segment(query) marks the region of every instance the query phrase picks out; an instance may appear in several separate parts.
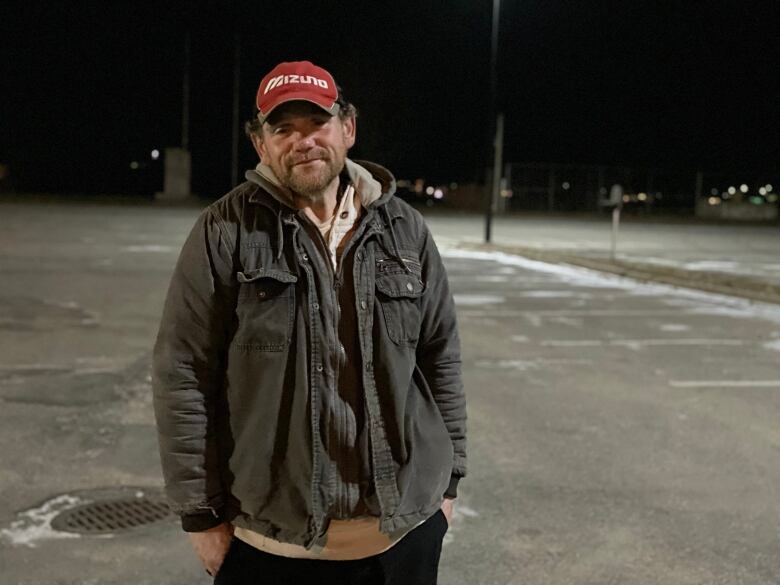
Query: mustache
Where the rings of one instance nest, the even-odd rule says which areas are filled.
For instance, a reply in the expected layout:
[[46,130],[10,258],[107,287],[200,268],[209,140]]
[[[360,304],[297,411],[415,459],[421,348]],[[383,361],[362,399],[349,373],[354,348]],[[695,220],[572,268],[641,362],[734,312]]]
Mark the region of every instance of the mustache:
[[315,148],[304,153],[291,155],[289,161],[291,165],[295,165],[301,163],[319,159],[326,161],[330,160],[326,149],[319,148]]

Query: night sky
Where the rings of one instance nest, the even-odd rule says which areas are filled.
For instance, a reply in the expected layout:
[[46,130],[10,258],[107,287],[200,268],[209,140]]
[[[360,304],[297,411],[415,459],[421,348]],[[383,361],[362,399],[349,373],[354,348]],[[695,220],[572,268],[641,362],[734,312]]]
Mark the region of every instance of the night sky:
[[[181,94],[185,31],[191,31],[191,148],[193,155],[193,190],[205,197],[217,198],[231,187],[232,100],[234,36],[241,37],[240,120],[252,116],[256,88],[262,76],[279,61],[308,59],[329,69],[359,111],[358,143],[351,156],[373,160],[390,168],[399,178],[424,177],[439,181],[481,179],[490,160],[490,44],[492,0],[452,0],[445,2],[237,2],[178,10],[133,2],[71,2],[67,3],[7,2],[0,3],[0,163],[10,164],[15,190],[81,193],[150,193],[161,187],[159,164],[150,160],[151,149],[180,144]],[[640,165],[691,169],[775,172],[780,161],[780,121],[777,84],[780,35],[777,2],[504,0],[501,4],[497,101],[506,113],[506,160]],[[241,135],[241,171],[255,164],[253,151]],[[134,159],[150,166],[131,172]]]

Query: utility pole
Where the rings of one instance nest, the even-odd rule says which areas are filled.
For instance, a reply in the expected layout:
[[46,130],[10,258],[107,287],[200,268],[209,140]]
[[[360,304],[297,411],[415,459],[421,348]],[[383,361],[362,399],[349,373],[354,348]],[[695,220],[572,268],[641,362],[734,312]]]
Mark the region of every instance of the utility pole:
[[493,171],[490,195],[486,205],[485,228],[485,242],[490,244],[492,237],[492,221],[497,205],[500,188],[503,151],[503,114],[498,113],[497,84],[497,64],[500,0],[493,0],[491,47],[491,119],[495,121],[493,137]]
[[191,41],[190,33],[188,30],[185,37],[183,78],[182,83],[182,128],[181,147],[185,150],[189,150],[189,122],[190,117],[189,113],[190,93],[190,63]]

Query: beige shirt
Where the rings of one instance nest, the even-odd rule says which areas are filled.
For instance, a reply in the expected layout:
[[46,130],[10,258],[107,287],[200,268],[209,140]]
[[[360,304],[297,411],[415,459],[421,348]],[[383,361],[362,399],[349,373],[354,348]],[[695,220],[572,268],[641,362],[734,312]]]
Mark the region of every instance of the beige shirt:
[[353,186],[349,185],[345,189],[340,201],[332,217],[321,222],[309,207],[304,208],[304,213],[320,231],[327,245],[334,268],[337,268],[343,249],[354,231],[360,214],[361,207],[360,198],[356,196],[356,192]]
[[374,517],[363,517],[349,520],[331,520],[326,535],[325,545],[307,550],[304,546],[280,542],[247,529],[236,527],[234,535],[244,542],[266,553],[293,558],[329,560],[355,560],[377,555],[389,549],[404,536],[406,532],[390,536],[379,531],[379,519]]
[[[302,546],[281,542],[244,528],[236,527],[234,535],[245,543],[270,554],[294,558],[332,560],[355,560],[377,555],[389,549],[411,529],[390,535],[379,532],[379,519],[375,517],[362,517],[348,520],[331,520],[326,535],[325,545],[308,550]],[[356,227],[361,208],[360,196],[351,184],[345,190],[332,218],[321,222],[309,208],[305,208],[305,213],[322,234],[327,245],[333,266],[337,268],[343,249]]]

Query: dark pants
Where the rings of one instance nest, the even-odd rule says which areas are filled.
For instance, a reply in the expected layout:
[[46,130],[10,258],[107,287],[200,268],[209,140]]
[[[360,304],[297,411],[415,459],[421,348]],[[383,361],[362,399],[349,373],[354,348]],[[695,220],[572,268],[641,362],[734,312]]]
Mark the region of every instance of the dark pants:
[[234,538],[224,562],[215,579],[215,585],[436,585],[442,541],[448,527],[444,514],[439,511],[430,518],[410,532],[390,549],[381,554],[363,559],[346,561],[295,559],[264,553],[238,539]]

